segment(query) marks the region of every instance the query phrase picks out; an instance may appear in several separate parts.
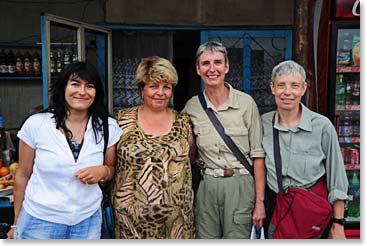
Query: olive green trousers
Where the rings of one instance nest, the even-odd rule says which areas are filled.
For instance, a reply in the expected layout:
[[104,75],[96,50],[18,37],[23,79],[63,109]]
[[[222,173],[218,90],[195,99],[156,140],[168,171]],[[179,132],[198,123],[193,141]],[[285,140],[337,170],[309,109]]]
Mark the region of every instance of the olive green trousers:
[[229,177],[217,177],[205,175],[199,186],[195,200],[195,216],[196,238],[203,239],[249,239],[252,225],[252,214],[254,206],[255,194],[255,189],[253,177],[248,174]]

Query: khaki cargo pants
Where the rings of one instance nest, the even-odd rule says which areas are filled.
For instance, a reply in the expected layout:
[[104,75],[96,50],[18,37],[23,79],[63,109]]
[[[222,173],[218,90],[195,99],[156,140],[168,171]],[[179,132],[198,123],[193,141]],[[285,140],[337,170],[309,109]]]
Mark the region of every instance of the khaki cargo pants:
[[207,239],[249,239],[252,225],[252,212],[254,207],[255,189],[253,177],[249,174],[227,177],[216,177],[208,175],[204,175],[197,192],[195,202],[195,212],[196,238]]

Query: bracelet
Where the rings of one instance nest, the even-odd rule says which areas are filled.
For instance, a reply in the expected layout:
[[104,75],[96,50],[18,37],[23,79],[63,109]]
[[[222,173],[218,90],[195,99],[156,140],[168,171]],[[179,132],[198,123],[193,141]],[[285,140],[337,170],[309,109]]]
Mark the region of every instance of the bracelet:
[[16,228],[16,225],[11,225],[10,228]]
[[107,165],[103,165],[106,167],[107,171],[107,175],[99,181],[104,182],[109,178],[110,174],[110,169]]

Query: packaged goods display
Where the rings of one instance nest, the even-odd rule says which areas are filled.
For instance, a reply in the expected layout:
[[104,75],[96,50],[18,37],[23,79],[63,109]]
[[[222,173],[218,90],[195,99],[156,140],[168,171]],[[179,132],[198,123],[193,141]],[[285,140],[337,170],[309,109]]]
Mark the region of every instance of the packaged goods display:
[[[15,49],[0,49],[0,76],[6,77],[17,76],[42,76],[42,59],[40,50],[34,49],[17,48]],[[72,62],[77,61],[77,56],[76,51],[70,48],[56,48],[50,50],[50,64],[51,74],[55,75],[60,73],[63,71],[64,67],[68,65]]]
[[360,180],[359,173],[361,163],[360,158],[360,71],[360,38],[358,29],[339,29],[338,34],[336,59],[335,86],[335,105],[336,125],[341,151],[348,177],[348,194],[351,200],[346,202],[345,207],[346,211],[345,215],[348,222],[355,222],[360,220]]
[[360,216],[360,183],[358,175],[358,172],[355,170],[352,175],[351,174],[348,180],[349,182],[349,193],[351,197],[352,200],[347,203],[347,213],[348,217],[355,218],[359,218]]
[[39,52],[34,50],[32,54],[29,50],[23,51],[25,50],[18,50],[14,51],[12,48],[5,52],[5,48],[0,51],[0,76],[10,77],[11,76],[39,76],[42,74],[41,61],[41,56]]

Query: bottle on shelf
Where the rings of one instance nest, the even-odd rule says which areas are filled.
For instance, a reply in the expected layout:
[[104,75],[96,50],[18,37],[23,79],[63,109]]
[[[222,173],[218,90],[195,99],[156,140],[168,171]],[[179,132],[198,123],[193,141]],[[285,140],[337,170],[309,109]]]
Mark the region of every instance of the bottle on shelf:
[[360,82],[357,80],[353,80],[351,87],[352,87],[351,90],[352,104],[355,105],[359,105],[360,103]]
[[70,65],[72,57],[71,58],[71,53],[69,48],[66,48],[64,52],[64,55],[63,59],[64,63],[64,67],[68,66],[69,65]]
[[336,107],[339,111],[340,110],[345,108],[345,87],[344,78],[343,74],[337,74],[336,83],[336,97],[335,99]]
[[32,57],[33,67],[34,75],[36,76],[40,76],[42,72],[41,65],[41,59],[39,53],[36,51],[35,50]]
[[353,131],[353,135],[355,136],[359,136],[360,134],[360,115],[358,114],[354,114],[353,117],[352,121]]
[[56,72],[56,64],[55,55],[53,51],[51,51],[50,54],[50,70],[51,74],[55,74]]
[[26,51],[24,55],[24,67],[25,75],[33,75],[33,66],[31,60],[31,56],[29,52],[30,51]]
[[59,50],[57,51],[56,64],[56,71],[57,73],[61,73],[63,69],[63,56],[61,50]]
[[359,171],[355,170],[354,169],[353,174],[349,179],[349,192],[352,197],[352,201],[349,201],[348,204],[348,217],[351,217],[356,218],[360,217],[360,183],[357,172]]
[[15,55],[16,61],[16,74],[19,75],[24,75],[25,72],[24,69],[23,57],[22,53],[18,50]]
[[8,72],[10,76],[14,76],[16,73],[16,62],[15,55],[12,50],[9,50],[8,54],[7,55]]
[[352,86],[352,80],[351,80],[348,78],[345,82],[345,105],[352,105],[353,103]]
[[339,135],[343,137],[347,137],[352,135],[353,132],[352,117],[350,112],[343,112],[345,113],[341,114],[340,118]]
[[3,48],[0,52],[0,76],[7,76],[8,74],[8,68],[7,59],[7,55],[4,49]]
[[76,49],[73,49],[72,58],[72,62],[74,62],[78,61],[78,55]]

